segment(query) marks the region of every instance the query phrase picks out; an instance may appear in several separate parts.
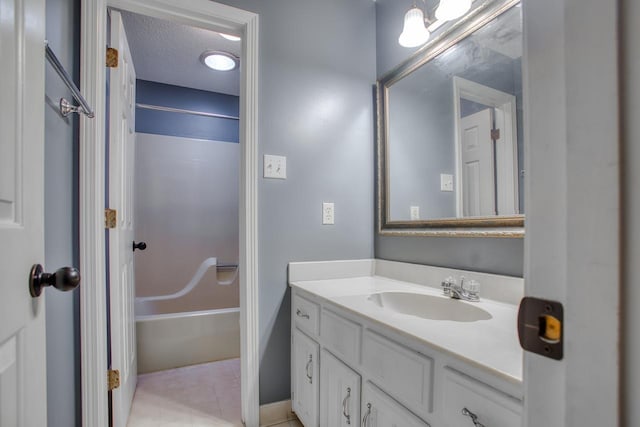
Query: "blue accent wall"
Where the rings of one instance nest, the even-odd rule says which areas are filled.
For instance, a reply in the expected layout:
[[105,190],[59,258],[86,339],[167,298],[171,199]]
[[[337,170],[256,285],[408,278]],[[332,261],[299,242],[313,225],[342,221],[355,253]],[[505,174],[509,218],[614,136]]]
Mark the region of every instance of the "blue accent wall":
[[[136,132],[181,137],[231,142],[239,143],[239,120],[210,117],[181,113],[160,111],[141,108],[136,108]],[[136,97],[137,103],[176,108],[239,117],[239,97],[142,80],[137,80]]]

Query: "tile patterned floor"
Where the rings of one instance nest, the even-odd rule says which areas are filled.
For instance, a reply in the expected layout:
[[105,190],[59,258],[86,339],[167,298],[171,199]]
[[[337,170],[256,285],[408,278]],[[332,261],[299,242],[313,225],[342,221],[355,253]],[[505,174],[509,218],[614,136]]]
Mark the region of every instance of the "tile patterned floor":
[[[241,427],[240,388],[240,359],[221,361],[140,375],[127,427]],[[272,427],[303,427],[298,421],[289,421]]]

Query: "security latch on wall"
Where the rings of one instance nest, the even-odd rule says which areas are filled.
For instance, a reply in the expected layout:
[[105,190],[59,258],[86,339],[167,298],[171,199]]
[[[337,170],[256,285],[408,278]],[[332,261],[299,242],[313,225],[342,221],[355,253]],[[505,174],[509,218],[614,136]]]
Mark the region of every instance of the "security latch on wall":
[[521,346],[524,350],[539,354],[543,356],[558,360],[563,359],[563,307],[561,303],[554,301],[546,300],[530,297],[524,297],[520,304],[518,316],[518,333]]
[[111,391],[119,387],[120,387],[120,374],[119,370],[108,370],[107,373],[107,379],[108,391]]

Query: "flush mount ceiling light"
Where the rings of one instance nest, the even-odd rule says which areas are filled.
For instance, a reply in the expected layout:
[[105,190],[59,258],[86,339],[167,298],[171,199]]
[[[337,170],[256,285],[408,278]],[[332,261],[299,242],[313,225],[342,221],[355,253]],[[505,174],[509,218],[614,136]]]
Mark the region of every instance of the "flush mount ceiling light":
[[217,51],[205,51],[200,57],[200,61],[205,65],[210,68],[214,70],[221,71],[228,71],[232,70],[236,68],[238,63],[237,58],[233,55],[227,52]]
[[472,0],[440,0],[438,7],[435,12],[435,17],[439,20],[447,21],[456,19],[462,16],[470,10],[471,6]]
[[430,34],[425,25],[425,19],[423,11],[415,4],[406,12],[404,19],[404,25],[403,30],[398,39],[399,44],[404,47],[415,47],[425,43],[429,38]]
[[241,39],[241,37],[236,36],[223,33],[219,33],[220,35],[221,36],[226,39],[232,41],[240,41]]

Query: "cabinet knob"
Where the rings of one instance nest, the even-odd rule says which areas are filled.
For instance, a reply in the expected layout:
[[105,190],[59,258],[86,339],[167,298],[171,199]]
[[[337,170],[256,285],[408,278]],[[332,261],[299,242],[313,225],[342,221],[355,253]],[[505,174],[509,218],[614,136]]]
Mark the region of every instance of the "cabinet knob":
[[307,319],[311,319],[310,318],[309,314],[302,312],[301,308],[296,310],[296,315],[299,317]]
[[371,412],[372,407],[371,403],[367,403],[367,411],[363,417],[361,427],[368,427],[368,423]]
[[313,382],[313,378],[312,373],[310,376],[309,371],[310,367],[312,367],[313,358],[312,355],[309,355],[309,358],[305,368],[306,374],[306,376],[310,384],[314,383]]
[[346,419],[346,423],[350,426],[350,415],[351,414],[347,413],[348,406],[347,402],[348,402],[350,398],[351,389],[349,386],[347,389],[347,394],[344,398],[342,403],[343,411],[343,415]]
[[485,427],[483,424],[478,421],[478,419],[477,415],[472,412],[465,407],[462,410],[462,414],[469,417],[473,423],[474,427]]

